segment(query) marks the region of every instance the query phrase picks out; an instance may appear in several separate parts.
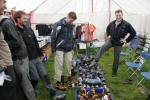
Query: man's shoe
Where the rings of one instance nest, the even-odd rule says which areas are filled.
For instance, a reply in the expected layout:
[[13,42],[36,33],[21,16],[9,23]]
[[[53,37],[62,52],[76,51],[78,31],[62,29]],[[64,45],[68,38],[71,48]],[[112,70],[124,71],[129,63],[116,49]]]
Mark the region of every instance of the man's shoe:
[[59,82],[57,82],[56,85],[56,89],[63,91],[66,91],[66,87],[63,83]]
[[68,87],[75,87],[76,83],[76,82],[72,77],[68,77],[66,83]]
[[51,84],[47,86],[47,90],[49,91],[51,97],[54,97],[52,96],[56,95],[56,91],[52,85],[53,84]]

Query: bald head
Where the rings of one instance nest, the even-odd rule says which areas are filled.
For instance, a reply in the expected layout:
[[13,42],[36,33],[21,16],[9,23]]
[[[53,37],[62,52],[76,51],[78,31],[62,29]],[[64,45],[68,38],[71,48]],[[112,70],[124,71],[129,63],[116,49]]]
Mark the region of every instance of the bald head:
[[1,16],[4,12],[4,9],[6,9],[6,0],[0,0],[0,14]]

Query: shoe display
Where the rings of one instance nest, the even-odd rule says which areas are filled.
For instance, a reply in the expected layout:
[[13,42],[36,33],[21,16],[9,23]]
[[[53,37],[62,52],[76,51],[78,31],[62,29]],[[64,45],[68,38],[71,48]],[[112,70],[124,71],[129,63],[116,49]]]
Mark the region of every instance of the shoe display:
[[77,93],[77,100],[113,100],[112,96],[111,95],[110,91],[107,85],[106,80],[105,80],[103,71],[99,68],[98,64],[91,55],[83,55],[79,57],[78,58],[77,66],[78,68],[78,81],[77,88],[78,86],[77,90],[76,95]]

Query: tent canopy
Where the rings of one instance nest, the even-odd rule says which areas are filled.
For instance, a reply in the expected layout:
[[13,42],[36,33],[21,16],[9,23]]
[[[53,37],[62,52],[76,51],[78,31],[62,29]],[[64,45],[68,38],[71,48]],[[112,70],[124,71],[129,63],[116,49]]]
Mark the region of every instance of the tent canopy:
[[[150,5],[150,1],[148,0],[12,0],[8,0],[8,6],[9,8],[16,7],[17,10],[24,10],[27,12],[31,12],[32,10],[32,24],[39,24],[43,23],[48,24],[53,23],[66,16],[68,12],[73,11],[75,11],[77,14],[78,18],[76,22],[74,23],[89,23],[87,22],[94,24],[96,27],[96,31],[95,33],[99,38],[102,37],[105,32],[106,28],[110,21],[114,20],[115,18],[115,16],[114,11],[117,9],[122,9],[124,12],[124,19],[131,23],[136,30],[138,34],[145,34],[146,32],[150,33]],[[14,2],[15,3],[10,3],[10,2]]]
[[15,8],[17,10],[23,10],[27,12],[28,13],[34,10],[39,6],[41,5],[39,4],[41,4],[46,0],[7,0],[7,8],[10,9]]

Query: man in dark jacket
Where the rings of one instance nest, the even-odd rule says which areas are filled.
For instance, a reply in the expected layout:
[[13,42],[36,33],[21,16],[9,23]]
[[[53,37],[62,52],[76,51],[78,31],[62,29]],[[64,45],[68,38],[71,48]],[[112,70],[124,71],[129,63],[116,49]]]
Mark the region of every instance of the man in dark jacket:
[[105,51],[107,51],[109,48],[114,47],[114,61],[112,70],[113,72],[112,71],[112,76],[116,76],[117,74],[119,61],[120,53],[123,43],[124,44],[131,41],[134,37],[136,34],[135,30],[134,29],[131,24],[124,20],[123,19],[123,14],[122,10],[116,10],[115,13],[116,16],[116,20],[112,21],[108,26],[106,30],[107,35],[108,39],[106,43],[102,46],[99,52],[97,53],[95,61],[98,62],[100,58],[101,58]]
[[[14,67],[16,74],[17,80],[21,86],[25,95],[27,98],[27,100],[35,100],[35,95],[34,90],[30,81],[29,70],[29,63],[27,51],[26,46],[21,35],[18,30],[14,22],[11,17],[11,19],[5,19],[5,21],[3,21],[2,26],[3,31],[4,35],[4,37],[9,46],[10,50],[12,54],[13,64],[14,62]],[[17,86],[19,86],[18,84]]]
[[41,60],[41,58],[43,55],[39,47],[38,42],[33,31],[30,27],[26,27],[26,13],[22,11],[17,11],[15,15],[15,20],[17,24],[17,28],[18,28],[20,34],[21,34],[24,41],[26,45],[28,53],[29,63],[29,69],[31,80],[31,82],[34,88],[36,96],[37,94],[38,96],[38,91],[37,86],[39,78],[39,73],[44,82],[47,88],[50,88],[50,82],[49,82],[47,74],[44,66]]
[[[46,88],[49,92],[50,93],[50,97],[57,98],[56,96],[55,97],[56,92],[51,83],[49,79],[43,63],[41,58],[42,58],[43,55],[39,47],[39,45],[35,35],[32,29],[28,26],[25,25],[27,25],[26,23],[27,17],[25,12],[21,11],[17,11],[15,15],[15,19],[17,23],[17,25],[19,32],[22,36],[27,48],[29,60],[30,73],[31,81],[35,91],[35,94],[38,95],[38,91],[37,86],[39,78],[40,76],[44,82],[44,84]],[[62,94],[58,95],[57,96],[62,96]]]
[[69,78],[71,75],[71,63],[73,56],[73,50],[72,52],[74,44],[73,35],[73,27],[72,23],[77,19],[76,13],[74,12],[70,12],[67,17],[68,18],[64,18],[54,24],[52,35],[52,44],[51,42],[53,52],[56,52],[55,59],[55,78],[57,81],[57,85],[55,86],[59,89],[61,89],[65,90],[65,88],[61,82],[62,82],[61,79],[63,68],[63,60],[65,59],[67,70],[67,77]]
[[10,76],[11,77],[11,81],[5,80],[4,79],[4,84],[0,86],[0,100],[16,100],[16,84],[15,75],[13,67],[13,63],[11,53],[9,47],[7,43],[4,39],[3,33],[2,30],[1,24],[3,20],[3,14],[4,10],[6,7],[6,0],[0,0],[0,74],[5,73],[5,74]]

